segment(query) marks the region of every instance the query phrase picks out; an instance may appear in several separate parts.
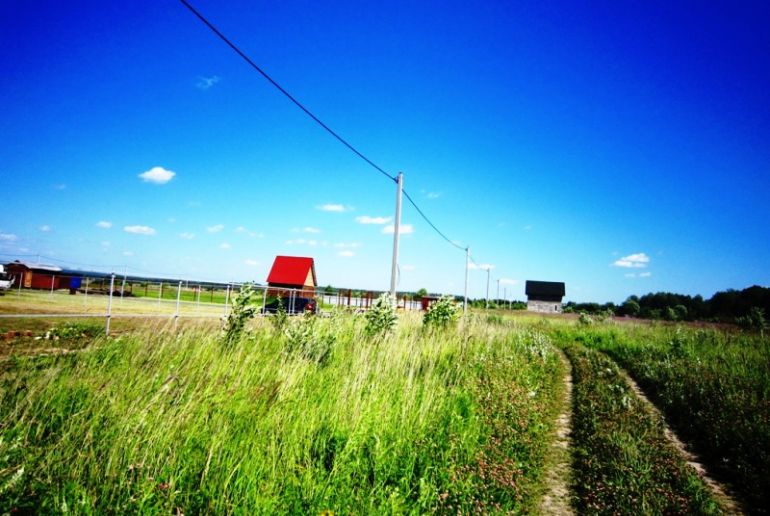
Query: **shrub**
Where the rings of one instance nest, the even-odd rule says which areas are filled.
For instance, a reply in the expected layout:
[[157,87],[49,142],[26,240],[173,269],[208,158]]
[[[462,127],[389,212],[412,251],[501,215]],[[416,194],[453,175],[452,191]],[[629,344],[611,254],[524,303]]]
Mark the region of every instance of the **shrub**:
[[284,305],[280,296],[277,296],[277,307],[275,315],[270,319],[276,333],[281,333],[286,327],[288,323],[288,315]]
[[315,315],[311,313],[306,313],[300,320],[294,324],[288,325],[285,330],[286,342],[286,352],[290,354],[294,354],[310,361],[322,364],[330,357],[331,350],[336,338],[333,332],[324,332],[317,328]]
[[593,320],[587,313],[583,312],[582,312],[579,317],[578,322],[580,325],[587,326],[592,325],[594,321]]
[[380,335],[388,333],[396,326],[398,317],[396,313],[395,300],[389,293],[382,293],[374,302],[371,308],[365,315],[366,322],[365,331],[368,335]]
[[257,309],[255,305],[255,300],[257,293],[252,285],[247,283],[243,285],[237,294],[233,297],[232,308],[227,318],[224,330],[224,343],[226,347],[230,347],[241,338],[246,322],[255,316]]
[[439,327],[444,328],[455,322],[458,318],[459,314],[459,307],[450,296],[443,296],[433,303],[429,307],[423,318],[423,325],[426,327]]

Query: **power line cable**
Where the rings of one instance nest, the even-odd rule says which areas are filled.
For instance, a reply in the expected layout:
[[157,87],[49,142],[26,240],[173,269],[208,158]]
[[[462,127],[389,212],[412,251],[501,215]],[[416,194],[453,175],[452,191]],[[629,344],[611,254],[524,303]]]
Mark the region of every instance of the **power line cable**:
[[[379,172],[395,182],[397,182],[397,178],[388,173],[364,155],[323,122],[256,64],[209,21],[185,0],[180,0],[182,4],[186,7],[202,22],[235,52],[291,101],[330,134],[367,163]],[[460,245],[450,239],[441,231],[437,227],[425,214],[408,193],[404,189],[403,194],[414,207],[425,221],[447,242],[454,247],[464,252],[467,248]]]
[[182,4],[186,7],[212,31],[253,68],[258,72],[298,107],[330,134],[376,170],[395,182],[397,179],[376,164],[359,151],[328,126],[315,115],[279,84],[255,63],[211,23],[185,0],[180,0]]
[[424,220],[446,241],[451,245],[460,250],[464,251],[468,248],[462,246],[451,240],[433,224],[433,223],[425,214],[407,192],[403,189],[403,194],[407,199],[414,207]]

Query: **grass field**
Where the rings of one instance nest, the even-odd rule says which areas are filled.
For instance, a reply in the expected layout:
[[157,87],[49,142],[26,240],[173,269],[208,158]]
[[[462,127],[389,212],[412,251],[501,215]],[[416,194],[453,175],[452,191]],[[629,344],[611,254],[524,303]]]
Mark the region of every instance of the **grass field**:
[[[573,370],[571,469],[572,506],[581,514],[725,513],[724,508],[661,433],[662,424],[624,383],[621,366],[641,384],[681,436],[702,452],[709,470],[738,489],[750,513],[764,514],[763,489],[770,474],[766,459],[770,382],[767,340],[758,335],[686,326],[615,323],[581,325],[577,319],[478,312],[465,321],[442,330],[423,328],[418,313],[402,313],[395,333],[383,336],[366,334],[364,317],[340,312],[330,317],[293,317],[281,328],[274,318],[251,320],[244,335],[231,346],[224,345],[219,318],[181,320],[176,329],[169,319],[126,319],[117,336],[103,337],[103,318],[79,324],[58,320],[37,322],[55,326],[56,341],[23,337],[7,343],[0,364],[0,510],[90,513],[394,513],[537,513],[544,484],[567,371],[555,347],[566,350]],[[0,312],[79,309],[67,295],[46,299],[0,297]]]

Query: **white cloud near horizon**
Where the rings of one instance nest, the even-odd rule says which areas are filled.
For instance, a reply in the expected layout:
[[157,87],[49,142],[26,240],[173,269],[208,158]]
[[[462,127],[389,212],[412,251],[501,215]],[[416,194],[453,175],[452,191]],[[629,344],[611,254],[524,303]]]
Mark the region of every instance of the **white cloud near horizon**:
[[112,227],[113,226],[112,222],[102,220],[102,221],[97,222],[95,225],[100,228],[104,229],[108,229]]
[[[399,227],[399,234],[403,235],[410,234],[414,234],[414,227],[410,224],[401,224]],[[382,228],[382,234],[392,234],[395,232],[395,228],[393,224],[390,224]]]
[[157,231],[153,228],[148,226],[140,225],[133,225],[129,226],[125,226],[123,231],[134,234],[150,235],[154,235]]
[[218,225],[211,226],[206,228],[207,232],[212,233],[216,233],[221,232],[224,228],[225,226],[221,224],[216,224]]
[[364,224],[372,224],[381,225],[389,223],[392,219],[392,217],[373,217],[366,215],[360,216],[355,219],[357,223]]
[[342,213],[343,212],[351,211],[352,209],[351,207],[340,204],[332,203],[329,203],[316,206],[316,209],[321,211]]
[[648,271],[646,272],[641,272],[639,275],[639,277],[649,277],[653,274],[652,273]]
[[258,266],[260,263],[260,262],[254,259],[246,259],[245,261],[244,259],[244,264],[249,266],[254,267]]
[[38,229],[42,232],[50,232],[52,229],[50,225],[45,224],[45,225],[40,226]]
[[134,254],[134,252],[132,251],[126,250],[128,251],[123,251],[122,255],[125,256],[133,256]]
[[428,192],[426,196],[429,199],[435,199],[439,198],[442,194],[442,192]]
[[519,280],[507,278],[501,278],[499,283],[506,285],[517,285],[521,282]]
[[231,245],[229,243],[225,242],[219,245],[221,246],[218,246],[222,249],[230,249],[231,247]]
[[352,251],[348,250],[344,250],[337,253],[339,257],[351,257],[355,255],[356,254]]
[[194,238],[196,234],[188,232],[184,232],[179,234],[179,237],[183,239],[190,240]]
[[138,175],[144,182],[148,182],[156,184],[166,184],[177,174],[160,166],[156,166]]
[[12,242],[17,240],[17,235],[9,233],[0,233],[0,241]]
[[495,266],[491,264],[481,264],[477,265],[473,262],[470,262],[468,266],[469,270],[491,270],[495,269]]
[[196,85],[197,88],[205,91],[209,89],[220,81],[220,78],[216,75],[209,77],[199,76]]
[[646,268],[650,261],[650,258],[644,253],[636,253],[621,258],[616,261],[611,265],[624,268]]

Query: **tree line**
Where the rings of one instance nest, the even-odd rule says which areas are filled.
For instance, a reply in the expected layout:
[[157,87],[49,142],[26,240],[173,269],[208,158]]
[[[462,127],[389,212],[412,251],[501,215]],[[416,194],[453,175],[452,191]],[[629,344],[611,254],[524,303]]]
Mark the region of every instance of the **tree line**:
[[696,320],[720,322],[747,322],[746,319],[770,313],[770,288],[762,287],[755,285],[742,290],[731,289],[715,293],[711,298],[705,299],[699,295],[692,296],[667,292],[648,293],[642,296],[630,295],[620,306],[613,303],[579,303],[569,302],[564,305],[564,312],[583,312],[591,314],[602,314],[655,319],[692,321]]

